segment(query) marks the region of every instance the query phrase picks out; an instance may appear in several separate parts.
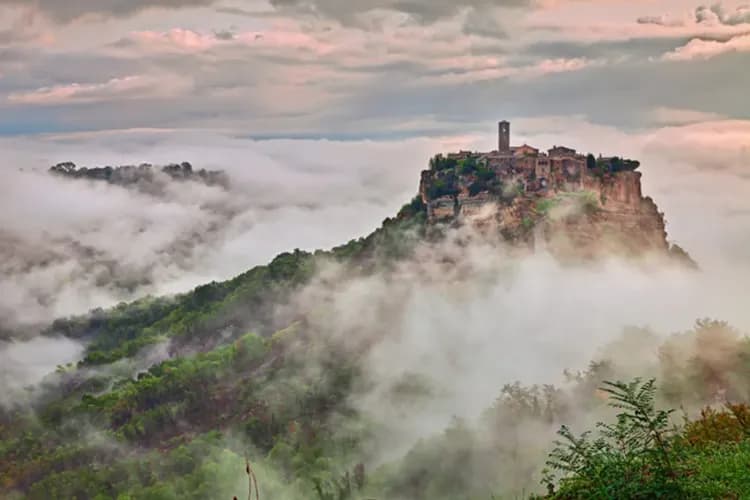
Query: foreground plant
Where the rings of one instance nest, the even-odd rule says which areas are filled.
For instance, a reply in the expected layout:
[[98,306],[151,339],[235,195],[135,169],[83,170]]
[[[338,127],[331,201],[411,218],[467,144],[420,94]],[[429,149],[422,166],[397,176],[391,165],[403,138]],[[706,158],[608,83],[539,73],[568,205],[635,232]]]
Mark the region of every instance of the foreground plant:
[[588,431],[577,438],[565,425],[558,432],[563,439],[555,442],[555,447],[550,454],[543,482],[547,487],[551,498],[606,498],[610,499],[661,498],[683,498],[683,493],[675,471],[672,453],[674,428],[670,427],[670,416],[673,410],[655,410],[656,383],[653,379],[646,382],[636,378],[633,382],[605,382],[601,389],[610,396],[609,406],[620,410],[614,424],[597,423],[598,436],[594,438]]

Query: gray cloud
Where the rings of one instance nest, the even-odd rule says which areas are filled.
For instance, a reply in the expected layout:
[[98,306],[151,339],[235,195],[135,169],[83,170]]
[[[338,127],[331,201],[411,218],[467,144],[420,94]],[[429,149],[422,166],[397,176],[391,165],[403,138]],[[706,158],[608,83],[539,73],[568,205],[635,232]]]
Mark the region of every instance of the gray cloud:
[[380,0],[365,0],[354,2],[347,0],[270,0],[272,5],[282,11],[291,11],[333,19],[345,24],[352,24],[356,21],[358,16],[377,10],[387,10],[399,12],[407,15],[418,22],[428,24],[444,18],[450,17],[466,9],[475,9],[480,10],[495,7],[522,7],[530,4],[529,0]]
[[[696,8],[694,12],[694,20],[696,24],[707,23],[713,23],[731,26],[750,23],[750,6],[744,5],[737,7],[734,11],[730,11],[719,2],[709,6],[702,5]],[[641,24],[650,24],[669,27],[678,27],[686,25],[683,20],[671,17],[666,15],[660,16],[643,16],[637,19],[637,22]]]
[[738,7],[733,11],[729,11],[720,3],[716,3],[709,8],[705,7],[699,7],[696,11],[696,19],[701,20],[708,20],[717,19],[722,23],[728,25],[736,25],[750,23],[750,6],[746,5]]
[[[231,128],[249,136],[276,137],[330,137],[457,132],[456,123],[492,121],[500,108],[505,115],[532,116],[542,114],[581,113],[603,123],[631,126],[653,106],[706,110],[741,119],[750,113],[744,94],[748,77],[735,69],[747,64],[747,54],[731,54],[715,60],[678,65],[650,62],[688,39],[645,39],[595,43],[539,41],[534,33],[522,34],[528,39],[502,38],[503,16],[485,15],[477,9],[492,5],[520,5],[520,1],[501,3],[481,0],[455,3],[400,2],[381,0],[340,6],[334,2],[277,0],[279,10],[293,14],[312,7],[319,15],[353,17],[379,6],[414,14],[424,22],[468,7],[466,15],[438,27],[399,26],[398,36],[384,36],[365,40],[362,33],[347,29],[329,31],[311,25],[284,27],[283,43],[263,45],[242,42],[243,28],[212,32],[209,28],[187,35],[219,40],[204,51],[175,47],[173,39],[141,46],[130,34],[106,45],[101,51],[20,49],[0,79],[0,134],[151,127],[158,128]],[[583,59],[583,70],[517,82],[502,72],[559,59]],[[28,105],[7,100],[9,95],[25,95],[47,87],[68,86],[79,85],[76,95],[52,104]],[[320,43],[320,52],[285,43],[296,35]],[[141,78],[129,93],[111,82],[132,76]],[[649,81],[649,85],[624,85],[633,81]],[[718,91],[708,96],[704,88],[718,87]],[[466,32],[481,35],[467,42]],[[716,78],[729,72],[733,78]],[[418,11],[434,9],[432,15]],[[178,85],[181,76],[190,79]]]
[[6,5],[15,6],[32,7],[39,13],[59,22],[69,22],[88,15],[92,15],[108,17],[115,17],[128,16],[150,8],[161,8],[172,9],[188,7],[200,7],[213,5],[218,0],[67,0],[63,1],[55,0],[5,0],[0,0],[0,6]]

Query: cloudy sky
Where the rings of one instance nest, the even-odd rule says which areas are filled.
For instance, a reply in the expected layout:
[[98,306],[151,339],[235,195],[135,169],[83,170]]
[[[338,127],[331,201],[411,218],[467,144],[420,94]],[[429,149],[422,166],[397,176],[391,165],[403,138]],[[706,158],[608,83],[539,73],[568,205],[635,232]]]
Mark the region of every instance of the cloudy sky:
[[594,123],[630,127],[719,117],[745,119],[750,113],[750,63],[750,6],[731,0],[706,7],[693,0],[191,0],[0,0],[0,134],[8,135],[137,128],[222,130],[250,137],[376,138],[464,132],[498,119],[575,113]]
[[[497,119],[512,119],[514,142],[528,141],[541,147],[564,143],[582,150],[629,156],[643,160],[644,188],[666,213],[671,238],[686,247],[707,268],[714,262],[749,264],[750,204],[750,5],[732,0],[706,6],[691,0],[55,0],[0,0],[0,229],[0,320],[22,322],[76,312],[149,293],[177,292],[211,279],[225,279],[291,248],[326,248],[368,233],[416,192],[419,172],[433,153],[461,148],[492,149]],[[49,178],[41,172],[60,160],[93,165],[187,160],[199,167],[227,170],[233,179],[231,190],[193,186],[154,197],[109,186],[87,186]]]

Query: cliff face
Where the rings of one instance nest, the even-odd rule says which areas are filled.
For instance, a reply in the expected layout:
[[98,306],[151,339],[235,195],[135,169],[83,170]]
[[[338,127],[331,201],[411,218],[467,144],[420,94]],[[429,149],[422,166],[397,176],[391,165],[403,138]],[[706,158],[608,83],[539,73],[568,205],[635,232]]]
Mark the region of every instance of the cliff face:
[[583,193],[586,198],[582,213],[566,214],[559,218],[551,217],[544,220],[544,235],[554,252],[566,256],[578,254],[584,256],[593,256],[603,253],[622,253],[630,255],[637,255],[649,253],[667,253],[669,249],[664,218],[654,201],[649,197],[643,197],[641,187],[641,172],[621,172],[607,177],[584,177]]
[[421,173],[420,196],[426,208],[428,224],[470,224],[485,232],[498,232],[509,242],[516,245],[543,248],[560,257],[567,258],[586,258],[612,253],[631,255],[669,252],[664,217],[652,199],[641,194],[641,173],[634,171],[622,171],[614,173],[595,173],[584,171],[571,182],[554,182],[542,189],[532,188],[528,178],[511,173],[497,178],[487,189],[478,190],[476,176],[442,171],[430,170]]

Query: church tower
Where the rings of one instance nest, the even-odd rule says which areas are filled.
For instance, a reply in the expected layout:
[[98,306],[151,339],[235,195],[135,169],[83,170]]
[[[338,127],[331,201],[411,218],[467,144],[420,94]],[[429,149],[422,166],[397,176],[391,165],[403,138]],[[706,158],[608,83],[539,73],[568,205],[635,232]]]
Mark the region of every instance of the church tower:
[[510,153],[510,123],[507,121],[499,121],[499,132],[498,151],[502,153]]

